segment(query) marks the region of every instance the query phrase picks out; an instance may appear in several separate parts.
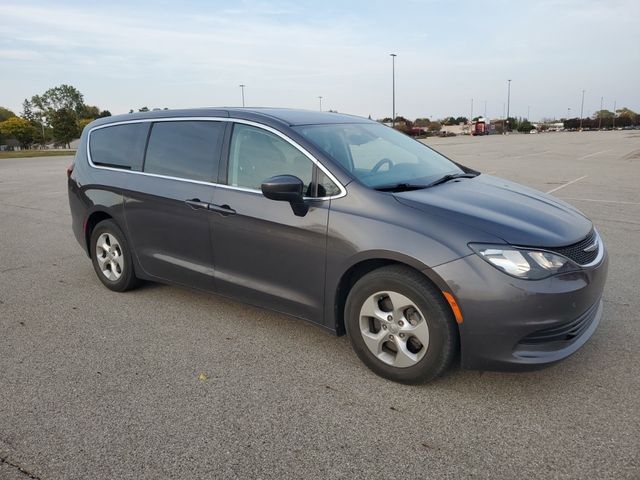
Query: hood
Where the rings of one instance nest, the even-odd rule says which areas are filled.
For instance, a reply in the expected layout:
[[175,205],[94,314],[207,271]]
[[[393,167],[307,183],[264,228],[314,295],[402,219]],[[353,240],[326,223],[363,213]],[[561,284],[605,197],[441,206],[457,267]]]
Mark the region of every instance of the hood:
[[431,214],[441,216],[473,227],[496,236],[513,245],[540,247],[557,247],[570,245],[583,239],[593,228],[591,221],[575,208],[564,202],[551,196],[519,184],[488,175],[482,174],[473,178],[461,179],[424,189],[393,194],[399,202]]

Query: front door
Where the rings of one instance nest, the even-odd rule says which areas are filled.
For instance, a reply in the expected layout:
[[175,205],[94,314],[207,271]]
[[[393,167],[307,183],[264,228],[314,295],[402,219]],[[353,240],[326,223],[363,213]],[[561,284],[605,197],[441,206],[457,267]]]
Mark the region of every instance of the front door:
[[212,214],[206,207],[213,202],[215,187],[211,184],[217,180],[220,154],[225,127],[225,122],[176,120],[156,122],[152,125],[143,166],[143,175],[131,175],[132,187],[125,195],[125,218],[137,258],[146,273],[158,278],[196,288],[213,290],[213,255],[211,249],[210,225]]
[[323,310],[326,245],[326,238],[330,201],[319,199],[312,202],[305,216],[295,216],[289,203],[270,200],[261,194],[261,183],[272,175],[293,174],[302,180],[308,195],[312,191],[317,168],[305,154],[278,134],[258,127],[237,123],[233,127],[227,165],[227,185],[216,187],[215,204],[229,209],[213,216],[212,234],[217,290],[221,293],[250,303],[285,312],[321,323]]

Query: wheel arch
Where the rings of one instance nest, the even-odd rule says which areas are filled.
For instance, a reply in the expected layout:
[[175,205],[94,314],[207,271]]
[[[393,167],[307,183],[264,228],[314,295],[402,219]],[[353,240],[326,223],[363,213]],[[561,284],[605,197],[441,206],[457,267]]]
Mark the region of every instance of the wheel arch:
[[348,294],[355,283],[361,278],[372,271],[390,265],[402,265],[412,269],[424,276],[441,292],[448,290],[446,282],[441,278],[430,268],[414,258],[405,256],[394,252],[375,252],[375,254],[366,258],[361,257],[354,259],[352,263],[345,270],[337,283],[333,296],[333,311],[336,333],[338,335],[344,335],[346,331],[344,319],[344,310]]
[[92,212],[86,217],[84,225],[84,233],[86,250],[89,257],[91,256],[91,247],[90,243],[91,239],[91,235],[95,227],[101,222],[105,220],[109,219],[117,223],[113,216],[105,210],[97,209]]

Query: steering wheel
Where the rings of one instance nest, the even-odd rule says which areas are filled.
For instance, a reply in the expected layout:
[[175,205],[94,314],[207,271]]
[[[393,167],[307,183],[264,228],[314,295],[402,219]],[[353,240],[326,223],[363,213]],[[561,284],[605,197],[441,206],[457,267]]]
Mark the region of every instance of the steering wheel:
[[388,158],[383,158],[375,164],[371,171],[373,173],[375,173],[379,171],[382,166],[388,163],[389,165],[389,169],[393,168],[394,163]]

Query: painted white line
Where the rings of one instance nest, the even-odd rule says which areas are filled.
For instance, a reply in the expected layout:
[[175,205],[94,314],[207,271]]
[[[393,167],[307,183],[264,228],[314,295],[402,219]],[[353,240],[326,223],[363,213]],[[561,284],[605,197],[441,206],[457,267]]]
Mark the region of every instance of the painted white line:
[[563,197],[564,200],[580,201],[600,203],[606,203],[626,205],[640,205],[640,202],[619,201],[615,200],[611,200],[589,199],[585,198],[567,197]]
[[570,181],[553,189],[546,192],[548,194],[552,193],[561,189],[567,186],[577,182],[587,177],[589,175],[585,175],[583,176],[578,178]]
[[513,159],[526,158],[524,157],[535,156],[545,154],[550,152],[552,150],[545,150],[545,151],[529,153],[530,154],[524,154],[511,157]]
[[611,150],[604,150],[602,151],[596,152],[589,154],[583,156],[578,158],[578,160],[582,160],[587,158],[605,153]]

